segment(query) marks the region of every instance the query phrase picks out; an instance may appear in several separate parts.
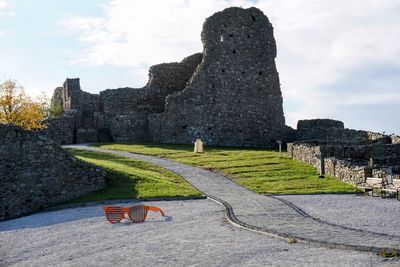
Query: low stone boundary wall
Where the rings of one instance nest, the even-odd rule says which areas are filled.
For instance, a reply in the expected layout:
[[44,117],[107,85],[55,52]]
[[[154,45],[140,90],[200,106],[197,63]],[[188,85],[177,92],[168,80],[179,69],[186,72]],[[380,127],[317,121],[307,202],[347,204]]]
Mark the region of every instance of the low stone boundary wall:
[[351,184],[355,186],[360,183],[364,182],[366,177],[371,175],[371,169],[368,165],[368,160],[362,160],[355,161],[351,160],[339,159],[331,156],[329,157],[324,153],[333,147],[331,146],[326,147],[315,142],[314,143],[289,143],[287,147],[288,153],[291,158],[299,160],[314,166],[320,171],[320,158],[321,152],[325,155],[324,162],[325,169],[325,173],[334,176],[347,183]]

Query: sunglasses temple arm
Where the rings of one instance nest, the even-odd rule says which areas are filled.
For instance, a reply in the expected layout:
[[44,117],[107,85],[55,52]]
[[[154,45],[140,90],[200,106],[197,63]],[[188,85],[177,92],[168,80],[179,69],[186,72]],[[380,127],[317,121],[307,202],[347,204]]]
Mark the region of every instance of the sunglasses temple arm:
[[159,212],[163,215],[161,216],[165,216],[164,212],[159,208],[154,206],[147,206],[147,209],[155,212]]

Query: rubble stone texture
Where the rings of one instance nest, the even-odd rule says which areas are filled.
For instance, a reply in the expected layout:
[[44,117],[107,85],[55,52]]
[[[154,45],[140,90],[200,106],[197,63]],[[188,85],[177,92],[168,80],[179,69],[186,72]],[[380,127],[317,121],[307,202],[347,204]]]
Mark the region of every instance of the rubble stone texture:
[[[43,133],[63,144],[115,141],[149,142],[149,133],[148,118],[150,114],[164,111],[166,95],[183,90],[187,82],[191,77],[202,58],[202,54],[198,53],[184,59],[180,62],[160,64],[151,67],[149,73],[149,80],[146,86],[138,89],[130,88],[109,89],[96,94],[91,94],[81,90],[79,78],[67,79],[63,86],[55,89],[51,102],[52,106],[62,106],[64,113],[60,119],[48,121],[48,129]],[[65,127],[59,127],[61,123]]]
[[297,135],[295,140],[311,140],[325,142],[353,142],[366,144],[377,143],[388,144],[394,142],[396,136],[389,136],[379,133],[368,131],[349,129],[345,128],[343,122],[337,120],[327,119],[312,119],[310,120],[299,120],[297,126]]
[[105,172],[99,167],[81,161],[71,156],[68,152],[64,150],[54,141],[36,132],[28,131],[16,126],[0,124],[0,221],[13,218],[34,212],[44,207],[64,202],[93,192],[103,188],[105,185]]
[[207,19],[203,25],[202,38],[204,49],[204,57],[202,62],[184,90],[168,97],[165,113],[152,116],[150,123],[152,141],[166,143],[191,143],[199,137],[208,145],[267,147],[275,146],[277,140],[285,139],[287,130],[283,113],[281,93],[279,79],[274,60],[276,56],[276,46],[273,34],[273,28],[268,19],[261,11],[255,8],[244,9],[232,7],[217,13]]
[[298,122],[297,129],[297,142],[287,144],[289,157],[303,161],[318,168],[320,167],[320,162],[319,155],[324,154],[325,172],[353,185],[359,184],[365,181],[367,177],[381,177],[388,174],[388,167],[391,167],[395,177],[400,177],[400,145],[397,141],[399,137],[394,135],[390,136],[378,133],[344,128],[343,122],[329,119],[317,119],[313,120],[302,120]]

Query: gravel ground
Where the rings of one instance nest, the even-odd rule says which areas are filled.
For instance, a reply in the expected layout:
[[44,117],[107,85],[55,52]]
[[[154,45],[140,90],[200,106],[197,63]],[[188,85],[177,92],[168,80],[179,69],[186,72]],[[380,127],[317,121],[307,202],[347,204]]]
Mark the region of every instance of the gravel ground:
[[279,196],[279,198],[287,200],[299,207],[311,216],[324,220],[328,222],[344,226],[391,235],[400,236],[400,202],[393,198],[385,198],[348,194],[324,194],[320,195],[293,195]]
[[[105,221],[100,205],[40,213],[0,223],[0,266],[147,266],[294,266],[399,266],[400,262],[395,259],[385,259],[371,253],[320,248],[298,243],[292,244],[232,226],[226,221],[223,208],[209,200],[197,200],[195,201],[179,201],[149,202],[148,205],[156,205],[162,208],[168,217],[161,218],[159,214],[151,213],[148,221],[140,224],[132,224],[128,222],[112,225]],[[337,196],[320,196],[332,200],[338,203]],[[316,200],[309,203],[320,203],[316,196],[306,196]],[[340,196],[352,201],[350,196]],[[346,215],[350,213],[340,213]]]

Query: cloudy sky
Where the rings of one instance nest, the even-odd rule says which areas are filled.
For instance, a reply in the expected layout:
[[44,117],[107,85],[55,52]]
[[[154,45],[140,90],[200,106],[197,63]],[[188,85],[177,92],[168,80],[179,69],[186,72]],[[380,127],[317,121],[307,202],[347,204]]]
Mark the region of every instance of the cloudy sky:
[[345,121],[345,127],[400,134],[400,0],[209,0],[56,0],[0,0],[0,79],[12,78],[18,81],[31,94],[38,94],[43,91],[50,95],[55,87],[60,86],[67,77],[80,77],[83,90],[95,93],[108,88],[128,87],[141,87],[146,83],[149,66],[160,63],[178,61],[187,56],[202,50],[200,35],[202,24],[205,18],[229,6],[258,7],[267,15],[273,25],[278,51],[276,62],[280,77],[287,125],[296,127],[297,120],[307,118],[331,118]]

